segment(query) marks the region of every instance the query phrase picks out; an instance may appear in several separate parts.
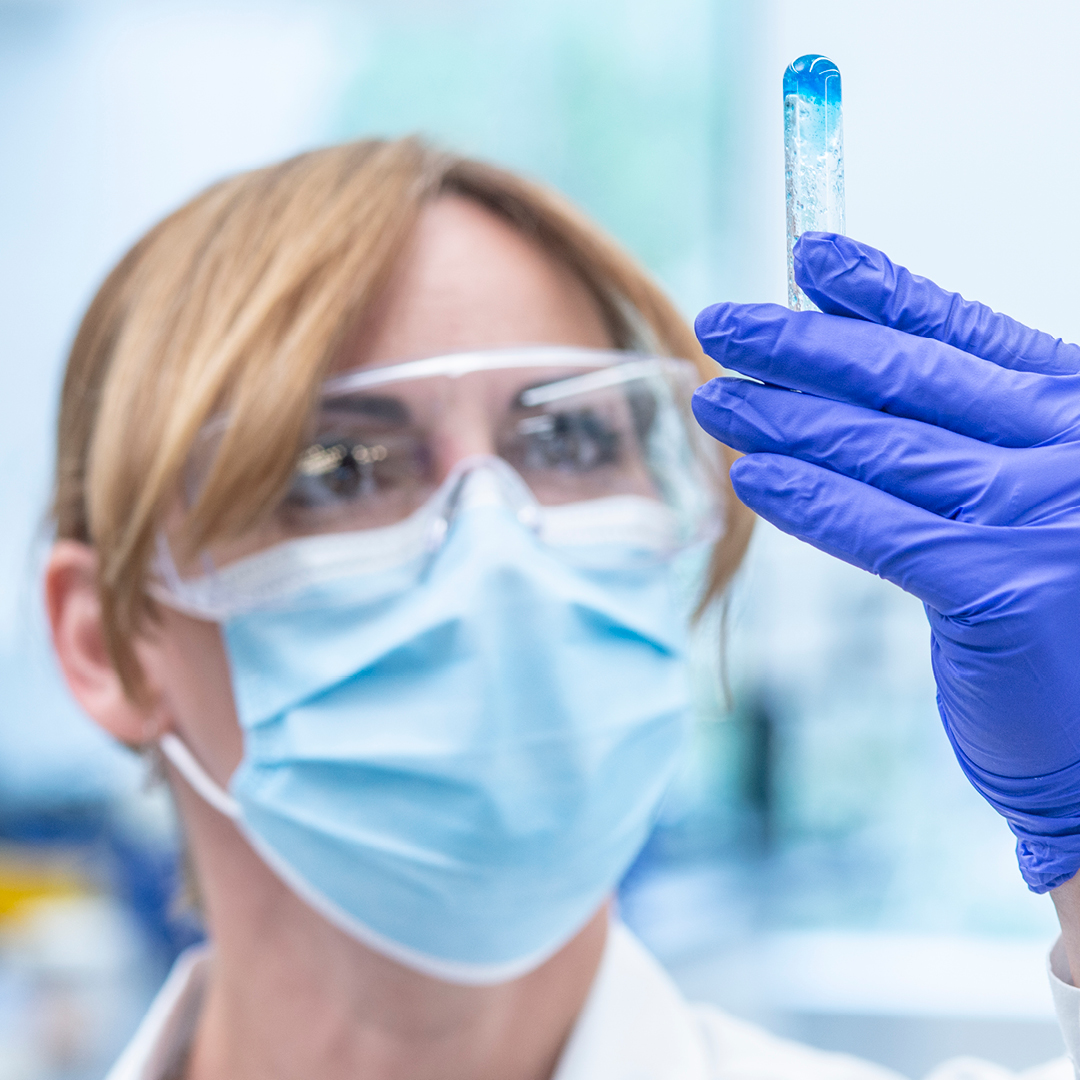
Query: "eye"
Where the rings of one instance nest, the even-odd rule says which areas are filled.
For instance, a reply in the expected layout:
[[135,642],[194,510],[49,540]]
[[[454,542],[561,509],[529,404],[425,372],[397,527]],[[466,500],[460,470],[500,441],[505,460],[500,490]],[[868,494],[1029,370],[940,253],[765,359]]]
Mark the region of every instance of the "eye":
[[514,456],[523,468],[530,470],[553,469],[568,471],[585,471],[617,463],[621,455],[622,432],[593,409],[583,408],[578,410],[546,413],[524,418],[516,425],[513,438]]
[[349,438],[324,438],[307,447],[298,460],[294,478],[285,500],[285,507],[294,510],[325,507],[366,500],[407,490],[421,481],[425,471],[423,447],[414,440],[400,435],[359,442]]
[[389,452],[386,446],[380,443],[370,446],[359,444],[349,446],[344,443],[337,443],[331,446],[318,443],[307,448],[301,456],[297,466],[297,474],[307,477],[321,477],[339,470],[351,457],[352,462],[357,465],[377,463],[386,459]]

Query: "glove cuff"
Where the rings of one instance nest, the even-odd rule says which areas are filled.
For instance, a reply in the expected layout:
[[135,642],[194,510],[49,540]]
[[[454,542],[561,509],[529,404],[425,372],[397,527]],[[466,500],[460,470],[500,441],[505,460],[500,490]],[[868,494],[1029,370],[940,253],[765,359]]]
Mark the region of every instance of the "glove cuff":
[[1017,837],[1016,851],[1022,875],[1030,890],[1041,894],[1057,888],[1073,878],[1080,869],[1080,833],[1050,838],[1024,835],[1011,821],[1009,826]]
[[1080,871],[1080,761],[1059,770],[1036,778],[1002,776],[988,772],[971,761],[957,743],[939,702],[946,731],[961,769],[976,789],[996,811],[1004,817],[1017,839],[1016,851],[1021,873],[1029,888],[1036,893],[1045,893],[1065,883]]

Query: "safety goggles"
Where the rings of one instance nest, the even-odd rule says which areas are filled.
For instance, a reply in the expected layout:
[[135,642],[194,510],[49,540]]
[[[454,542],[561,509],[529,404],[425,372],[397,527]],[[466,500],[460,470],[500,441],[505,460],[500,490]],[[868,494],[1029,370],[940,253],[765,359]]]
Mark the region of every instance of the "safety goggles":
[[[290,485],[276,506],[243,535],[215,545],[179,566],[165,534],[160,539],[153,594],[168,604],[204,618],[224,620],[241,611],[284,604],[303,591],[347,575],[419,576],[464,507],[495,502],[509,508],[543,543],[566,558],[600,565],[616,551],[647,559],[668,559],[688,547],[717,538],[723,529],[716,448],[693,422],[689,406],[697,371],[689,361],[612,351],[544,346],[457,354],[356,370],[325,382],[307,446],[300,455]],[[184,483],[189,502],[198,495],[228,423],[227,415],[211,421],[197,441]]]

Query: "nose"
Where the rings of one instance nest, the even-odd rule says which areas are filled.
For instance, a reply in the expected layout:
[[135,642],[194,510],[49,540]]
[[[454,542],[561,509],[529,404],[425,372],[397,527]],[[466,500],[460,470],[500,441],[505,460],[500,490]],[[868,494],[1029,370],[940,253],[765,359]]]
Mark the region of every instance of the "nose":
[[490,507],[509,508],[523,525],[534,530],[539,527],[538,506],[534,496],[518,473],[501,458],[484,455],[459,460],[457,467],[461,472],[460,482],[456,485],[444,514],[444,526],[449,527],[461,512]]
[[490,417],[476,404],[460,403],[445,415],[433,435],[431,447],[437,483],[442,483],[458,464],[468,458],[496,455],[497,444]]

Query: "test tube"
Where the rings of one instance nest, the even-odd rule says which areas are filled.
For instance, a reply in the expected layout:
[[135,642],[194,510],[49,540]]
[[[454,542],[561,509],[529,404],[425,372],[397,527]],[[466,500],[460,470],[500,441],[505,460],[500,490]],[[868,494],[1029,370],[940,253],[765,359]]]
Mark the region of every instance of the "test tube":
[[795,311],[819,310],[794,281],[793,246],[803,231],[845,232],[845,211],[841,79],[837,66],[825,56],[808,54],[799,57],[788,66],[783,77],[787,246],[788,305]]

